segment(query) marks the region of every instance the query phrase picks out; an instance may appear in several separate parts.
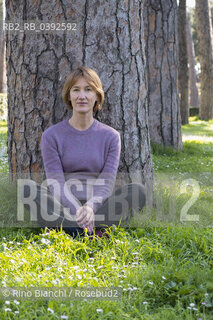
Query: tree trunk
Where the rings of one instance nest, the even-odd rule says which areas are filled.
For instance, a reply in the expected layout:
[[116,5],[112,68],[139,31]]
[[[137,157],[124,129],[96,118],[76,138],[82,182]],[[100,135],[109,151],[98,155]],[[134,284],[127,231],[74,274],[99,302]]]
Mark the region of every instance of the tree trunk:
[[186,0],[179,0],[178,15],[178,27],[179,59],[179,71],[178,75],[179,83],[180,102],[180,106],[181,118],[182,124],[187,124],[188,122],[189,113],[188,98],[188,64],[187,49],[186,28]]
[[3,2],[4,1],[0,0],[0,93],[5,93],[6,91],[6,71],[5,64],[6,66],[5,55],[5,40],[3,28]]
[[199,105],[199,101],[197,85],[196,86],[197,79],[195,69],[195,59],[194,48],[192,38],[190,22],[189,15],[187,14],[187,39],[187,50],[189,65],[189,82],[190,94],[190,98],[189,103],[191,107],[198,107]]
[[149,123],[149,128],[151,140],[165,146],[171,146],[177,149],[182,149],[181,122],[177,85],[178,81],[178,46],[177,23],[177,7],[176,0],[169,1],[167,0],[145,0],[144,14],[145,26],[145,32],[146,50],[148,73],[148,101]]
[[208,120],[213,118],[213,60],[210,27],[209,8],[208,4],[208,0],[196,0],[196,26],[198,37],[198,41],[199,59],[201,66],[201,91],[200,114],[200,118],[203,120]]
[[153,176],[152,161],[150,151],[150,143],[148,131],[147,104],[147,85],[145,80],[146,68],[144,45],[142,11],[143,13],[143,1],[116,2],[112,0],[108,1],[62,1],[57,2],[47,1],[42,3],[33,1],[20,1],[18,7],[14,0],[6,0],[7,20],[18,20],[24,18],[28,20],[47,20],[64,22],[67,18],[77,23],[77,31],[68,32],[63,35],[55,33],[47,34],[21,34],[7,33],[8,99],[9,114],[8,125],[8,151],[10,172],[16,173],[21,172],[31,173],[43,170],[40,146],[41,133],[48,127],[71,116],[66,110],[61,98],[61,92],[65,79],[72,69],[80,65],[85,65],[96,70],[102,81],[105,94],[105,100],[102,110],[95,118],[113,127],[120,132],[122,141],[122,151],[119,169],[120,177],[126,175],[130,181],[145,183],[150,192],[150,197],[148,201],[152,202]]
[[210,33],[211,37],[212,49],[213,51],[213,1],[210,0],[209,3],[209,10],[210,26]]

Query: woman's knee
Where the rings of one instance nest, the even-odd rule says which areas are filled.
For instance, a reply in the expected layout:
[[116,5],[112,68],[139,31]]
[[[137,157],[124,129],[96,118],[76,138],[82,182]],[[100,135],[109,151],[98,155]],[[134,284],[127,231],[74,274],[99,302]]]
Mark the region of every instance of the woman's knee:
[[23,186],[23,194],[25,198],[28,198],[33,195],[35,198],[35,196],[40,188],[40,185],[36,182],[32,180],[28,179],[30,180],[27,180]]

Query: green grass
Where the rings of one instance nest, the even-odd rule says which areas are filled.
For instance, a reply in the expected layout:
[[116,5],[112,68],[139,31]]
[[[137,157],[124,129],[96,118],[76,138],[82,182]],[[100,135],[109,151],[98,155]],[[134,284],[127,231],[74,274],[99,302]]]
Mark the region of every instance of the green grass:
[[[127,228],[113,226],[108,231],[110,237],[91,241],[88,236],[73,238],[62,231],[21,228],[2,228],[0,235],[0,287],[22,287],[27,286],[46,287],[119,287],[122,293],[119,301],[84,300],[56,301],[22,301],[17,298],[11,298],[6,302],[0,300],[0,319],[63,319],[63,315],[70,319],[136,319],[151,320],[212,319],[213,295],[212,249],[213,245],[212,231],[213,195],[213,174],[212,169],[213,147],[212,142],[205,138],[213,137],[211,129],[212,122],[205,122],[201,125],[194,119],[190,119],[195,122],[183,127],[183,135],[188,135],[192,140],[185,140],[183,144],[183,150],[179,152],[152,144],[152,150],[155,178],[155,208],[149,213],[144,212],[138,216],[136,221],[132,221],[131,227]],[[0,192],[5,194],[0,200],[1,215],[7,213],[11,223],[15,214],[15,196],[13,187],[6,192],[8,187],[5,181],[0,186]],[[199,191],[196,200],[188,210],[188,216],[199,215],[199,222],[180,222],[180,214],[184,206],[190,199],[199,186]],[[0,160],[2,177],[7,175],[6,155],[5,150]],[[4,146],[6,142],[6,128],[0,122],[0,147]],[[192,180],[192,187],[187,186]]]
[[190,119],[190,123],[182,127],[182,131],[184,135],[194,135],[212,137],[213,127],[213,120],[205,121],[200,120],[196,117],[191,117]]

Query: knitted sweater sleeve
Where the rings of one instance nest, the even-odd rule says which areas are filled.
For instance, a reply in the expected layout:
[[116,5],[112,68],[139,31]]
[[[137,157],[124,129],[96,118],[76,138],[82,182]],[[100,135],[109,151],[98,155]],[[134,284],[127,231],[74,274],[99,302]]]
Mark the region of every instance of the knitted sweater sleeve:
[[69,213],[72,215],[76,214],[77,209],[81,207],[81,203],[79,201],[71,192],[69,188],[66,184],[62,165],[56,142],[53,136],[49,135],[44,132],[41,139],[41,148],[44,166],[48,184],[50,191],[55,197],[64,207],[69,209]]
[[94,211],[95,212],[101,207],[104,202],[112,193],[115,184],[117,172],[119,164],[121,148],[121,144],[120,135],[117,131],[116,135],[113,135],[110,144],[107,156],[102,170],[98,177],[93,186],[93,196],[84,204],[90,206]]

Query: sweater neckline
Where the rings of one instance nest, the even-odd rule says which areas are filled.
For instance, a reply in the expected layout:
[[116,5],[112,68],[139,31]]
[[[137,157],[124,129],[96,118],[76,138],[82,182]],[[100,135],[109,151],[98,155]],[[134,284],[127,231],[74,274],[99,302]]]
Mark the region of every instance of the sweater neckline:
[[70,126],[69,119],[66,119],[65,122],[71,131],[75,133],[76,134],[82,135],[90,133],[96,125],[97,124],[97,120],[95,118],[94,120],[92,124],[91,123],[90,127],[85,130],[79,130],[75,128],[71,125]]

